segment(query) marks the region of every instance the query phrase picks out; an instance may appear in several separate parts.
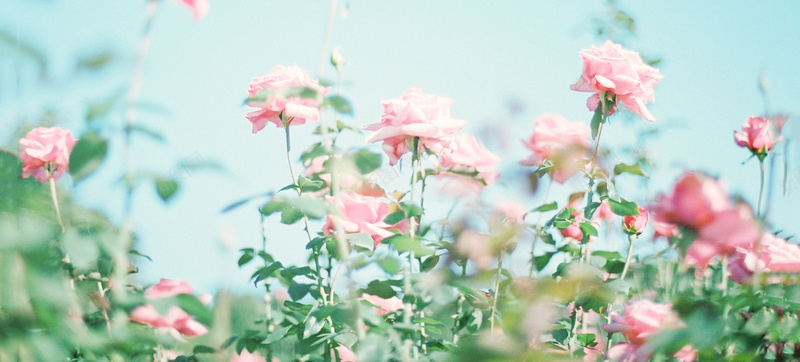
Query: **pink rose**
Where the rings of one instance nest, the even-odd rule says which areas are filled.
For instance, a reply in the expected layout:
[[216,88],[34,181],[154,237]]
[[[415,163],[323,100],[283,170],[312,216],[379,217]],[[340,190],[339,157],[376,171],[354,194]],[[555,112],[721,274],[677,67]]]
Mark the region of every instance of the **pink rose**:
[[583,157],[584,153],[591,145],[589,140],[590,130],[584,122],[572,122],[559,115],[553,114],[544,114],[535,121],[533,131],[528,140],[522,140],[525,147],[532,151],[531,155],[521,161],[520,164],[528,166],[540,166],[548,157],[553,161],[557,168],[550,174],[554,181],[562,184],[570,177],[580,170],[577,160]]
[[624,230],[628,233],[633,234],[641,234],[648,223],[649,217],[647,210],[640,206],[638,206],[639,215],[635,215],[625,216],[622,218],[623,226]]
[[760,237],[760,228],[753,216],[751,209],[746,204],[740,204],[732,208],[716,213],[711,221],[700,229],[696,240],[690,245],[686,255],[686,262],[691,265],[695,265],[701,268],[705,268],[711,258],[720,255],[729,255],[735,252],[737,248],[751,250],[755,242]]
[[645,64],[637,52],[624,49],[620,45],[607,40],[601,47],[595,47],[579,52],[583,62],[583,73],[577,82],[569,88],[576,91],[596,93],[590,97],[594,106],[589,104],[590,109],[595,109],[599,101],[597,94],[606,93],[616,96],[616,101],[622,103],[631,111],[642,116],[645,120],[654,121],[655,119],[645,106],[648,101],[653,103],[654,99],[653,86],[663,78],[657,69]]
[[486,149],[480,140],[470,135],[463,134],[455,137],[449,147],[441,152],[441,166],[456,172],[477,172],[481,179],[488,185],[492,184],[499,176],[499,173],[495,171],[495,168],[500,161],[500,158]]
[[253,124],[253,134],[262,130],[268,122],[272,122],[278,127],[284,127],[284,121],[288,125],[302,125],[308,120],[317,121],[319,117],[319,103],[317,99],[305,98],[298,96],[291,96],[287,97],[280,94],[281,91],[286,91],[292,88],[307,88],[316,92],[318,97],[324,97],[330,89],[320,86],[317,80],[311,79],[308,72],[295,65],[289,67],[278,65],[267,75],[260,77],[253,78],[250,84],[249,95],[251,99],[258,96],[262,93],[267,92],[267,100],[249,100],[247,104],[261,109],[246,114],[246,118]]
[[[347,166],[340,163],[335,171],[337,176],[338,190],[346,192],[358,191],[362,194],[359,190],[366,186],[364,180],[357,174],[355,170],[349,170]],[[320,179],[326,182],[330,187],[332,180],[332,174],[325,169],[324,164],[330,157],[329,155],[322,155],[313,158],[307,167],[304,173],[305,177],[311,177],[315,175]],[[327,187],[313,194],[320,196],[329,194],[329,188]]]
[[449,109],[452,101],[448,98],[424,93],[419,89],[413,88],[406,91],[400,99],[383,100],[384,113],[380,122],[363,127],[364,130],[374,131],[365,138],[367,143],[382,141],[384,151],[389,157],[391,166],[396,164],[401,156],[410,151],[409,146],[413,138],[419,137],[421,145],[432,152],[439,153],[449,146],[453,133],[464,127],[465,121],[451,118]]
[[339,360],[342,362],[357,362],[357,355],[352,351],[345,346],[340,344],[341,345],[337,346],[336,350],[339,356]]
[[610,220],[614,218],[615,216],[608,203],[606,200],[602,200],[600,205],[597,209],[597,216],[599,219],[606,220]]
[[266,362],[266,358],[260,355],[258,351],[251,353],[244,348],[241,353],[233,357],[230,362]]
[[167,279],[161,279],[159,283],[155,284],[145,291],[145,297],[152,299],[167,298],[182,294],[192,294],[193,291],[190,285],[184,281],[175,281]]
[[[609,349],[606,355],[607,358],[612,361],[623,362],[646,362],[651,360],[652,356],[652,350],[646,346],[642,346],[630,343],[618,343]],[[697,360],[698,356],[696,350],[689,345],[686,345],[672,356],[680,362],[691,362]]]
[[[171,307],[166,316],[162,316],[150,303],[136,307],[130,314],[131,320],[140,323],[149,325],[154,328],[163,329],[190,337],[202,335],[207,333],[208,329],[179,307],[175,306]],[[152,299],[170,298],[182,294],[192,294],[193,290],[189,284],[183,281],[174,281],[166,279],[162,279],[159,283],[145,291],[145,298]],[[210,295],[205,295],[198,297],[205,303],[210,301]]]
[[800,273],[800,246],[794,244],[788,243],[785,239],[779,238],[769,233],[764,233],[760,242],[760,258],[754,244],[752,249],[742,248],[736,248],[736,250],[730,258],[728,267],[730,274],[730,279],[741,284],[745,283],[757,269],[763,272],[779,272]]
[[613,323],[600,326],[603,330],[610,333],[621,332],[628,342],[637,345],[641,345],[645,343],[649,337],[656,334],[664,327],[672,327],[679,326],[681,323],[676,313],[672,311],[671,304],[667,304],[655,303],[648,300],[642,300],[640,301],[631,303],[625,306],[624,311],[624,316],[612,315]]
[[527,209],[523,205],[516,201],[512,200],[502,200],[494,203],[494,211],[498,213],[508,220],[513,223],[520,224],[524,224],[524,219]]
[[49,128],[41,127],[37,127],[28,132],[25,138],[19,140],[22,150],[19,156],[23,164],[22,178],[26,178],[32,175],[40,182],[48,182],[49,178],[58,179],[64,172],[69,170],[69,162],[70,154],[77,141],[70,130],[65,130],[59,127],[53,127]]
[[660,195],[658,203],[652,209],[655,219],[659,221],[688,226],[697,229],[711,221],[716,213],[728,209],[730,204],[724,188],[720,182],[696,172],[687,172],[677,181],[670,196]]
[[691,362],[697,360],[699,357],[696,349],[695,349],[690,345],[686,345],[674,354],[673,357],[679,361],[677,362]]
[[[407,220],[403,220],[393,225],[388,224],[383,221],[389,214],[389,204],[374,197],[363,196],[355,193],[345,194],[343,193],[338,196],[339,200],[338,205],[334,205],[338,208],[339,215],[328,215],[323,229],[324,235],[332,235],[336,230],[337,223],[346,233],[368,233],[372,238],[376,247],[381,240],[396,234],[390,229],[397,229],[404,232],[407,232]],[[331,203],[335,203],[335,198],[329,196],[325,198]]]
[[485,185],[479,181],[473,178],[454,173],[446,172],[441,172],[434,175],[437,182],[437,185],[441,193],[461,198],[477,197],[485,187]]
[[374,305],[377,313],[382,316],[388,313],[391,313],[400,310],[404,309],[404,304],[402,300],[396,297],[392,297],[388,299],[386,299],[376,296],[364,293],[360,299],[365,300],[370,303]]
[[678,226],[674,224],[666,222],[661,222],[657,220],[653,219],[652,224],[655,230],[653,238],[654,240],[660,237],[663,237],[669,240],[672,236],[677,236],[680,234]]
[[776,131],[782,127],[785,120],[781,121],[777,124],[774,124],[772,119],[759,117],[750,117],[744,124],[741,132],[734,131],[734,138],[737,144],[741,147],[745,147],[751,150],[755,154],[765,154],[773,148],[775,144],[783,139]]
[[177,0],[190,8],[192,10],[194,18],[199,20],[204,18],[208,12],[209,6],[208,0]]

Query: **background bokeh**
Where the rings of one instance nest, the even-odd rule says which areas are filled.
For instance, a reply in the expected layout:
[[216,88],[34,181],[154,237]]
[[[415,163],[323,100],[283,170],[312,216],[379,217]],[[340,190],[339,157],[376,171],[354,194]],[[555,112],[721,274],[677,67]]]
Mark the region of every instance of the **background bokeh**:
[[[582,72],[578,51],[602,42],[595,32],[600,20],[614,18],[608,3],[599,1],[546,2],[510,1],[501,3],[450,1],[339,1],[328,48],[322,50],[330,3],[321,1],[212,0],[208,17],[198,22],[178,1],[160,1],[143,77],[139,122],[163,134],[164,142],[141,137],[134,142],[136,168],[166,175],[188,161],[199,160],[220,166],[184,172],[179,196],[165,206],[150,187],[137,188],[134,206],[138,250],[154,260],[139,259],[141,281],[151,283],[163,278],[188,280],[198,291],[211,292],[219,288],[254,290],[247,278],[252,271],[236,268],[237,249],[261,245],[261,229],[256,201],[223,215],[220,210],[239,199],[290,184],[284,151],[283,132],[271,126],[253,135],[243,105],[250,79],[267,73],[277,64],[296,64],[325,80],[335,81],[335,71],[326,60],[331,48],[340,46],[345,62],[342,92],[354,105],[355,116],[344,121],[360,126],[376,122],[382,113],[381,100],[398,97],[410,86],[453,99],[452,116],[468,121],[466,131],[478,135],[503,161],[501,181],[483,196],[486,203],[513,195],[533,208],[542,195],[518,196],[527,177],[517,162],[527,155],[519,140],[530,133],[534,121],[541,113],[560,113],[569,119],[590,121],[591,114],[585,107],[586,94],[568,90]],[[649,59],[663,58],[658,66],[665,78],[656,86],[656,102],[649,107],[657,119],[655,124],[615,117],[603,137],[604,144],[620,149],[644,143],[655,163],[649,190],[640,190],[630,183],[627,191],[643,202],[669,187],[680,172],[695,168],[723,178],[732,192],[755,204],[758,190],[758,162],[745,150],[735,146],[732,133],[750,116],[764,113],[765,103],[759,90],[759,78],[768,81],[768,111],[800,115],[800,41],[800,3],[743,1],[723,3],[683,1],[647,2],[622,1],[616,4],[635,19],[635,34],[610,34]],[[16,152],[20,129],[44,122],[73,129],[78,134],[85,129],[89,106],[126,93],[144,22],[145,1],[0,0],[0,141],[3,148]],[[68,176],[59,181],[80,203],[103,211],[119,222],[122,212],[121,110],[104,119],[113,147],[99,173],[74,186]],[[797,235],[800,194],[800,151],[789,142],[786,189],[776,179],[770,217],[773,229]],[[300,223],[286,227],[270,221],[265,225],[271,254],[289,263],[303,263],[306,255]],[[312,126],[293,128],[294,149],[301,150],[312,142]],[[109,64],[99,69],[82,66],[79,60],[108,54]],[[580,181],[557,187],[551,198],[586,187]],[[792,141],[800,140],[800,128],[794,119],[788,124],[784,135]],[[656,126],[660,131],[656,138],[637,139],[637,133]],[[784,178],[784,165],[779,163],[774,177]],[[350,137],[347,144],[361,146],[359,137]],[[526,270],[523,257],[516,265]]]

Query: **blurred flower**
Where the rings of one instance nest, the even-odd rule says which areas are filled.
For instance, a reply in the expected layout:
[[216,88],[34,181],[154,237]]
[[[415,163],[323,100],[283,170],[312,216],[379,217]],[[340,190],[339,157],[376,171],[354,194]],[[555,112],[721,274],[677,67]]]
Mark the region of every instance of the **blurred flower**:
[[266,358],[260,355],[258,351],[251,353],[244,348],[241,353],[233,356],[230,362],[266,362]]
[[778,123],[773,124],[773,119],[758,117],[749,117],[743,125],[741,132],[734,131],[734,138],[736,142],[740,147],[744,147],[750,149],[753,154],[759,155],[764,155],[774,147],[776,143],[783,140],[778,131],[783,127],[784,118],[778,120]]
[[208,0],[177,0],[187,6],[192,10],[194,18],[199,20],[204,18],[208,14],[209,5]]
[[364,293],[362,294],[360,299],[365,300],[374,305],[377,313],[382,316],[389,313],[404,309],[404,305],[402,300],[396,297],[392,297],[388,299],[385,299],[377,296]]
[[661,222],[657,220],[653,219],[652,224],[655,230],[653,238],[654,240],[660,237],[663,237],[668,239],[674,236],[679,236],[679,229],[677,225],[671,223],[665,222]]
[[[354,169],[351,169],[350,165],[339,162],[333,171],[336,172],[338,187],[338,191],[349,192],[356,192],[363,194],[359,190],[367,186],[364,180],[358,175]],[[332,182],[332,173],[325,169],[324,164],[330,159],[330,155],[321,155],[312,159],[304,172],[304,176],[309,177],[316,176],[321,180],[325,181],[328,186],[314,193],[314,195],[320,196],[329,194],[329,188]],[[337,156],[337,161],[342,159]]]
[[69,162],[70,154],[77,141],[70,130],[66,130],[56,126],[51,128],[39,127],[33,129],[27,133],[26,137],[19,140],[22,150],[19,156],[23,164],[22,178],[26,178],[32,175],[40,182],[47,182],[50,177],[57,179],[65,172],[69,170]]
[[[347,194],[343,193],[338,195],[338,205],[334,205],[338,208],[339,215],[329,214],[323,227],[323,233],[326,235],[331,235],[337,230],[337,226],[347,233],[367,233],[372,237],[375,247],[382,240],[395,234],[390,229],[397,229],[404,232],[407,232],[407,220],[403,219],[395,224],[387,224],[384,220],[389,214],[389,207],[388,203],[374,197],[364,196],[354,193]],[[331,203],[336,203],[336,198],[329,196],[325,198]]]
[[494,256],[493,245],[491,237],[485,234],[470,230],[466,230],[459,234],[455,247],[458,254],[464,256],[475,263],[476,267],[480,270],[486,270],[490,266]]
[[648,300],[641,300],[627,304],[624,308],[624,316],[620,316],[616,314],[612,315],[613,323],[600,326],[605,331],[611,333],[621,332],[628,342],[639,345],[644,344],[650,336],[654,335],[659,332],[663,327],[678,327],[681,323],[676,313],[672,311],[672,305],[652,302]]
[[[131,311],[130,316],[131,320],[140,323],[149,325],[155,328],[164,329],[190,337],[207,334],[208,330],[205,326],[194,320],[194,318],[179,307],[175,306],[170,307],[170,308],[165,316],[161,315],[151,304],[146,304],[137,307]],[[190,294],[193,292],[188,283],[181,281],[174,281],[166,279],[162,279],[159,283],[145,291],[145,298],[152,300],[157,299],[173,297],[182,294]],[[207,298],[202,296],[198,298],[210,302],[210,294]]]
[[695,265],[701,268],[705,268],[712,257],[720,255],[729,255],[735,252],[737,248],[751,249],[760,235],[760,228],[753,216],[751,209],[746,204],[739,204],[729,209],[718,212],[714,215],[713,219],[699,230],[698,237],[689,247],[686,254],[686,262],[691,265]]
[[599,219],[605,220],[609,220],[613,219],[615,215],[611,209],[607,201],[603,200],[600,205],[597,209],[597,214],[596,214]]
[[383,142],[383,149],[389,157],[391,165],[395,165],[401,156],[410,151],[409,144],[417,136],[420,140],[420,145],[434,153],[439,153],[449,146],[453,133],[464,127],[465,121],[451,118],[449,109],[452,102],[451,99],[424,93],[419,89],[413,88],[406,91],[400,99],[383,100],[384,113],[380,122],[363,127],[363,129],[373,131],[366,139],[366,143]]
[[758,246],[760,253],[756,250],[754,245],[753,249],[741,248],[737,248],[730,258],[728,267],[730,274],[730,279],[741,284],[745,283],[757,269],[762,272],[789,273],[800,273],[800,246],[786,242],[786,240],[769,233],[764,233]]
[[595,47],[579,52],[583,62],[583,73],[577,82],[570,87],[572,90],[584,92],[594,92],[596,95],[591,96],[588,105],[591,110],[597,109],[599,99],[598,94],[605,93],[616,96],[616,101],[622,103],[631,111],[642,116],[645,120],[654,121],[655,119],[645,106],[647,102],[654,101],[653,86],[663,78],[659,70],[644,63],[637,52],[624,49],[620,45],[607,40],[601,47]]
[[649,220],[649,216],[647,210],[640,206],[637,207],[639,215],[634,215],[624,216],[622,219],[623,227],[626,232],[630,234],[641,234],[647,225]]
[[544,114],[535,121],[533,131],[528,140],[522,140],[525,147],[532,151],[531,155],[521,161],[520,164],[528,166],[540,166],[547,159],[553,162],[556,167],[550,174],[551,178],[555,181],[562,184],[569,178],[582,168],[579,161],[590,146],[589,136],[591,131],[584,122],[571,122],[556,114]]
[[[319,117],[319,106],[318,97],[324,97],[330,89],[320,86],[318,81],[310,78],[308,72],[295,65],[289,67],[278,65],[267,75],[260,77],[253,78],[250,84],[248,106],[261,108],[246,114],[246,118],[253,124],[253,134],[262,130],[269,121],[280,127],[287,125],[302,125],[308,120],[317,121]],[[298,94],[290,94],[296,91],[302,93],[302,88],[309,89],[315,93],[317,97],[305,98],[312,95]],[[265,99],[258,98],[266,95]]]
[[352,351],[345,346],[340,344],[336,348],[339,358],[340,362],[356,362],[357,360],[357,355]]
[[687,226],[691,228],[698,229],[711,221],[716,213],[728,209],[730,205],[728,197],[725,192],[723,185],[718,181],[696,172],[687,172],[681,176],[674,186],[672,194],[668,196],[663,194],[659,196],[658,203],[651,208],[654,214],[653,218],[658,221]]
[[480,140],[473,136],[464,134],[455,137],[448,147],[441,152],[441,166],[447,168],[457,173],[464,172],[470,173],[477,172],[479,177],[488,185],[492,184],[500,175],[495,169],[500,160],[500,158],[486,149]]
[[499,200],[494,205],[494,211],[503,216],[507,220],[513,223],[520,224],[524,224],[524,217],[527,212],[527,210],[523,205],[516,201],[512,200]]

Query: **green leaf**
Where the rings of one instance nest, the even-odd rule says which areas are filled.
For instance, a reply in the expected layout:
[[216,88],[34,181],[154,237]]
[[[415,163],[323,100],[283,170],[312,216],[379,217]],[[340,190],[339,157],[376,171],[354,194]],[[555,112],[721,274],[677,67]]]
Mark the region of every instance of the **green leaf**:
[[433,269],[438,263],[440,259],[441,258],[437,255],[433,255],[429,257],[425,260],[425,261],[421,263],[420,267],[422,272],[427,272]]
[[186,312],[194,316],[196,320],[206,325],[210,326],[213,321],[213,313],[201,302],[194,296],[187,294],[181,294],[176,297],[178,306]]
[[353,109],[351,103],[345,98],[341,96],[337,95],[332,96],[328,97],[323,101],[323,106],[331,106],[337,113],[353,116]]
[[[592,139],[596,139],[599,131],[600,125],[603,121],[603,109],[602,105],[598,104],[591,121]],[[601,102],[602,104],[602,95],[601,97]]]
[[596,341],[595,343],[596,335],[592,333],[585,333],[583,334],[579,334],[576,336],[578,341],[582,346],[589,347],[593,347],[598,344],[597,343]]
[[639,164],[634,164],[630,165],[623,163],[621,163],[614,166],[614,174],[617,175],[624,173],[628,173],[630,174],[643,176],[647,176],[642,170]]
[[309,284],[305,284],[293,283],[288,287],[288,293],[292,300],[298,301],[307,295],[310,291],[313,285]]
[[401,211],[396,211],[386,216],[383,221],[388,224],[393,225],[399,222],[400,222],[406,218],[405,212]]
[[394,275],[400,272],[401,268],[401,263],[398,259],[391,257],[382,258],[377,260],[376,262],[387,274]]
[[382,155],[378,153],[375,153],[365,149],[362,149],[353,154],[354,160],[359,172],[363,175],[367,174],[377,169],[381,166],[382,162]]
[[246,264],[250,262],[255,256],[254,249],[250,248],[247,248],[239,250],[243,252],[241,257],[239,258],[238,262],[238,266],[241,267]]
[[70,155],[69,166],[73,179],[77,182],[91,174],[103,161],[108,151],[108,141],[95,132],[85,132],[74,147]]
[[552,258],[555,254],[554,252],[548,252],[543,255],[534,257],[535,260],[534,260],[537,271],[542,271],[549,263]]
[[78,69],[83,69],[91,71],[98,70],[102,68],[112,61],[115,57],[114,53],[110,51],[102,51],[102,52],[85,57],[79,59],[77,65]]
[[397,235],[384,239],[382,242],[386,244],[393,245],[398,252],[405,252],[407,251],[414,252],[418,258],[425,255],[430,255],[435,254],[433,250],[422,245],[420,238],[411,239],[408,235],[398,234]]
[[271,277],[274,272],[284,267],[281,262],[274,262],[269,265],[261,268],[254,273],[250,278],[253,279],[256,286],[261,281]]
[[315,249],[321,246],[325,243],[326,239],[325,237],[317,237],[313,239],[306,245],[306,249],[309,250]]
[[544,204],[532,210],[534,212],[543,212],[548,211],[555,210],[559,207],[558,206],[556,201],[550,203]]
[[423,214],[423,212],[422,208],[418,205],[414,203],[408,202],[403,202],[405,203],[401,203],[401,208],[405,213],[408,217],[412,217],[419,216]]
[[176,194],[179,188],[179,185],[176,180],[159,177],[155,177],[153,180],[157,192],[162,201],[167,202]]
[[196,345],[193,349],[193,354],[206,354],[215,353],[218,351],[217,350],[209,346],[203,345]]
[[634,202],[628,201],[624,199],[620,198],[620,201],[616,201],[610,198],[607,201],[613,213],[620,216],[630,216],[639,215],[638,209],[638,205]]
[[597,230],[591,223],[587,222],[584,222],[579,225],[580,229],[584,235],[597,236],[599,235]]
[[292,326],[287,326],[278,329],[268,335],[261,343],[261,344],[268,345],[278,341],[282,340]]
[[381,298],[388,299],[397,295],[395,291],[392,287],[394,282],[390,280],[381,281],[377,280],[373,280],[366,286],[368,287],[364,289],[364,293],[377,296]]
[[288,204],[281,212],[281,223],[288,225],[293,224],[303,218],[303,212],[298,209]]
[[372,237],[367,233],[356,233],[352,234],[347,234],[347,238],[348,242],[355,246],[362,248],[367,249],[371,251],[374,250],[375,243]]

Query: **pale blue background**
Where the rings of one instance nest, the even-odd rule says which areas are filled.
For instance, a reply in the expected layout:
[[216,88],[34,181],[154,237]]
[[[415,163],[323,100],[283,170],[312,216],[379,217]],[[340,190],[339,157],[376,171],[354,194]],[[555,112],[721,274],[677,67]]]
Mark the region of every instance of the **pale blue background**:
[[[283,150],[283,133],[271,126],[253,136],[242,105],[251,78],[268,73],[276,64],[298,64],[316,76],[330,4],[324,1],[215,0],[206,19],[197,22],[177,1],[160,1],[143,79],[142,101],[155,106],[140,110],[140,122],[164,133],[167,145],[140,138],[134,143],[137,169],[165,173],[191,155],[222,164],[226,172],[203,171],[186,178],[174,202],[164,207],[149,186],[136,191],[135,216],[141,251],[155,260],[138,262],[144,283],[164,278],[189,280],[200,292],[225,287],[241,291],[253,290],[247,279],[253,269],[237,271],[237,248],[261,246],[260,228],[255,203],[221,216],[221,208],[243,197],[282,187],[289,182]],[[585,107],[586,94],[568,90],[582,72],[578,51],[602,43],[592,35],[591,19],[605,11],[604,2],[594,1],[356,1],[340,1],[330,46],[340,46],[346,61],[343,91],[355,107],[355,118],[346,121],[359,126],[376,122],[381,114],[380,100],[400,96],[409,86],[453,98],[452,115],[468,121],[467,132],[479,133],[490,149],[502,156],[505,174],[499,184],[515,184],[523,175],[515,163],[527,154],[518,140],[528,135],[537,116],[548,111],[588,122],[591,115]],[[656,86],[656,103],[649,107],[664,132],[659,139],[646,143],[660,167],[654,174],[653,188],[664,191],[684,169],[700,169],[726,179],[729,189],[755,204],[758,186],[757,161],[741,164],[750,153],[735,146],[731,135],[749,116],[761,114],[764,108],[756,84],[761,71],[769,79],[771,110],[799,114],[800,74],[800,3],[743,1],[725,3],[685,1],[640,2],[626,1],[621,4],[638,22],[638,37],[629,40],[628,47],[665,60],[659,67],[665,79]],[[8,144],[19,118],[34,124],[46,108],[56,110],[58,124],[82,132],[84,105],[127,87],[144,21],[144,3],[140,0],[29,1],[0,0],[0,27],[43,50],[49,62],[47,82],[36,84],[34,70],[4,48],[0,49],[0,139]],[[103,210],[119,221],[123,191],[118,182],[122,159],[119,147],[114,147],[102,171],[73,189],[80,203]],[[798,234],[800,163],[796,146],[788,165],[795,191],[784,198],[776,187],[771,220],[775,229]],[[300,264],[306,256],[300,224],[286,227],[268,223],[270,251],[283,260]],[[103,49],[113,50],[118,57],[106,72],[84,76],[73,72],[76,57]],[[640,119],[628,124],[613,119],[602,142],[606,145],[633,145],[631,127],[651,127]],[[311,127],[293,128],[296,151],[309,144]],[[555,190],[554,196],[581,189],[581,181]],[[789,121],[787,136],[800,139],[800,127]],[[332,80],[336,72],[326,63],[323,78]],[[509,265],[525,271],[524,255]],[[520,113],[509,114],[510,103],[521,105]],[[118,128],[122,121],[119,113],[109,124]],[[68,177],[60,185],[72,188]],[[488,194],[504,196],[499,189]],[[628,194],[643,194],[630,188]]]

